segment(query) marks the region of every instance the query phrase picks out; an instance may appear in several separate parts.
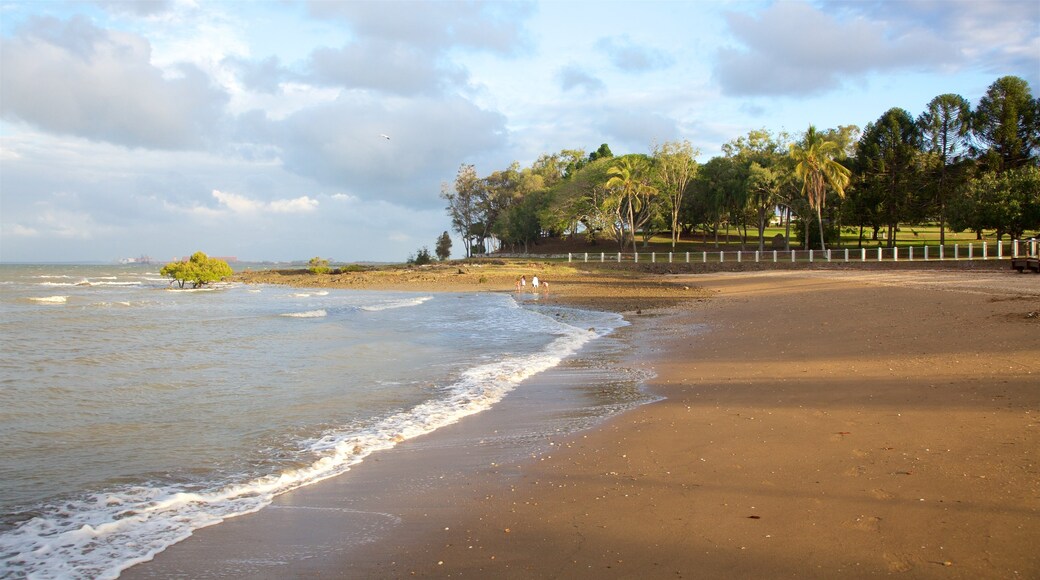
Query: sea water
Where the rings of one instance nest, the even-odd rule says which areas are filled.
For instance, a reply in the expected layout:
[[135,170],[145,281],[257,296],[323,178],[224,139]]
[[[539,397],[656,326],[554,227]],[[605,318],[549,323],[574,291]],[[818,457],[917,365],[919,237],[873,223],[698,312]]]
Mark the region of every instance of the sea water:
[[274,286],[226,285],[192,291],[175,289],[151,265],[55,266],[0,265],[0,573],[7,578],[109,578],[190,535],[193,530],[266,507],[277,495],[363,466],[365,457],[492,407],[529,377],[550,368],[625,323],[618,315],[533,305],[522,307],[511,295],[490,293],[440,294],[303,289]]

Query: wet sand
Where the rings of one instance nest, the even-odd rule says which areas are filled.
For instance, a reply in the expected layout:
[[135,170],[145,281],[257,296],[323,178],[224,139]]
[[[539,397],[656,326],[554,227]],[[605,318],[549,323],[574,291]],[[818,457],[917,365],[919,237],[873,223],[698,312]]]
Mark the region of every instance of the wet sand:
[[[615,305],[634,322],[622,338],[630,345],[623,366],[655,372],[646,389],[667,398],[625,413],[596,428],[557,438],[544,431],[525,447],[503,442],[531,428],[520,419],[539,403],[511,415],[489,411],[427,437],[403,443],[376,466],[281,496],[276,506],[201,531],[126,576],[216,575],[246,577],[509,577],[513,578],[871,576],[1030,578],[1040,576],[1040,425],[1040,279],[1006,272],[904,271],[842,271],[725,273],[650,277],[652,286],[638,287],[645,275],[610,281],[582,274],[585,285],[571,297],[563,276],[552,300]],[[364,479],[377,497],[360,514],[348,487]],[[373,541],[358,547],[350,535],[360,529]],[[513,429],[511,437],[493,436],[503,425]],[[262,574],[248,563],[268,559]]]

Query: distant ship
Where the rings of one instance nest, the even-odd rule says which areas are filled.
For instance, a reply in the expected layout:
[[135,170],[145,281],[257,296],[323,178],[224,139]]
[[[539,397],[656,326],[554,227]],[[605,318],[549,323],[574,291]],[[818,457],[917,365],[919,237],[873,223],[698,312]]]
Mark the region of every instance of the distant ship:
[[142,255],[139,257],[133,257],[123,258],[119,260],[120,264],[143,264],[147,265],[155,263],[152,258],[146,255]]

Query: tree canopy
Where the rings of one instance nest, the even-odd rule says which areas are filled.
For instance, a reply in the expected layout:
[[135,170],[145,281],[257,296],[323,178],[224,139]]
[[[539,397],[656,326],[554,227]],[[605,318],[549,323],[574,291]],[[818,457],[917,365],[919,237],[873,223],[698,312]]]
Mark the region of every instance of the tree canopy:
[[165,277],[170,277],[179,284],[180,289],[184,287],[185,283],[191,283],[193,288],[198,288],[212,282],[222,280],[232,275],[233,271],[226,261],[216,258],[210,258],[204,253],[198,250],[187,261],[176,261],[168,263],[160,270],[160,274]]
[[[1036,183],[1028,169],[1040,168],[1040,99],[1034,98],[1027,82],[1017,77],[999,77],[973,109],[962,96],[944,92],[925,104],[917,118],[902,107],[892,107],[861,130],[853,124],[818,130],[813,124],[799,137],[757,129],[722,145],[722,154],[699,163],[695,146],[684,139],[654,145],[648,153],[615,154],[605,142],[588,155],[582,147],[541,154],[528,168],[516,163],[481,177],[472,165],[461,165],[454,184],[441,187],[454,230],[464,239],[467,256],[488,251],[528,252],[546,237],[567,236],[595,244],[605,240],[634,249],[637,236],[669,235],[674,249],[684,235],[700,230],[718,240],[722,228],[727,238],[735,227],[742,247],[748,242],[748,230],[757,225],[759,250],[764,249],[766,225],[779,214],[786,221],[789,245],[792,222],[805,234],[803,245],[807,249],[816,230],[821,249],[844,227],[859,226],[862,246],[865,228],[872,230],[871,239],[894,247],[900,226],[937,221],[942,230],[984,229],[1015,235],[1040,228],[1031,210]],[[878,233],[885,227],[887,235],[881,240]]]

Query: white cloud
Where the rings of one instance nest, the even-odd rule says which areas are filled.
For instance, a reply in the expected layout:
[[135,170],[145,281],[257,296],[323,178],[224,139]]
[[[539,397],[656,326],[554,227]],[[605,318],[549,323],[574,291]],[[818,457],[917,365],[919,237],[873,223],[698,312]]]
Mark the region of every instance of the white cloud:
[[65,22],[50,18],[38,18],[30,21],[17,36],[0,40],[0,75],[5,80],[0,86],[0,115],[7,119],[20,119],[48,131],[136,147],[171,149],[198,147],[213,133],[227,96],[212,87],[208,78],[196,67],[189,65],[179,67],[180,78],[170,78],[151,64],[151,49],[148,40],[134,34],[100,29],[82,17],[77,16]]
[[949,42],[928,30],[896,31],[884,22],[858,16],[842,19],[801,2],[778,2],[758,14],[730,13],[727,20],[732,33],[743,48],[728,47],[718,50],[715,74],[725,93],[733,95],[755,95],[778,94],[803,95],[816,94],[837,88],[846,79],[881,70],[912,70],[950,65],[960,58]]
[[307,196],[302,196],[297,198],[276,200],[268,202],[251,199],[242,195],[213,190],[212,195],[221,205],[226,207],[233,213],[246,214],[269,213],[308,213],[316,210],[319,205],[318,201]]

